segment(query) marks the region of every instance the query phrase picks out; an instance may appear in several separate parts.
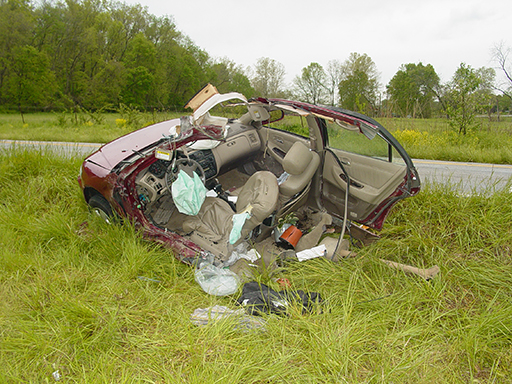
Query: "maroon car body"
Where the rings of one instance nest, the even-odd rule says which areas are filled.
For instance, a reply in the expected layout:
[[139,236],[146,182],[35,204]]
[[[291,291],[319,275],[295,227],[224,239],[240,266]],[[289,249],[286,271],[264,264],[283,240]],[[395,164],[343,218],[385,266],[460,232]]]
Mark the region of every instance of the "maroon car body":
[[[420,185],[418,174],[409,156],[392,135],[380,124],[367,116],[338,108],[313,105],[301,102],[278,99],[256,99],[247,101],[239,94],[220,95],[215,92],[216,98],[201,98],[191,105],[195,112],[188,116],[155,124],[125,135],[105,145],[84,160],[78,180],[86,202],[99,214],[108,220],[114,215],[128,218],[149,238],[159,242],[170,248],[178,259],[190,265],[199,254],[209,251],[193,242],[171,224],[161,224],[166,220],[156,218],[164,205],[161,201],[169,201],[172,160],[185,156],[199,163],[206,185],[215,186],[220,178],[230,172],[250,173],[262,169],[262,164],[274,164],[279,168],[283,158],[294,142],[299,141],[320,155],[321,163],[312,180],[303,201],[329,213],[340,222],[345,213],[349,220],[380,230],[392,205],[400,200],[419,193]],[[240,117],[228,118],[211,116],[209,111],[230,99],[236,99],[238,103],[232,110],[247,109]],[[293,124],[287,125],[285,119],[292,119]],[[349,133],[358,139],[348,138]],[[380,143],[372,144],[377,138]],[[164,159],[167,152],[171,157]]]

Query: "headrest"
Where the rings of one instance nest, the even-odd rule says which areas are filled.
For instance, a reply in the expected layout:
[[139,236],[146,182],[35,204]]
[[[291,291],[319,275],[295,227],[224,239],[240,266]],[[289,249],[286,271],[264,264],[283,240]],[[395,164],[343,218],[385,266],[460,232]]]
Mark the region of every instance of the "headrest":
[[283,167],[285,171],[289,174],[294,175],[298,175],[304,172],[311,161],[313,156],[309,149],[301,142],[295,142],[292,146],[288,151],[283,160]]

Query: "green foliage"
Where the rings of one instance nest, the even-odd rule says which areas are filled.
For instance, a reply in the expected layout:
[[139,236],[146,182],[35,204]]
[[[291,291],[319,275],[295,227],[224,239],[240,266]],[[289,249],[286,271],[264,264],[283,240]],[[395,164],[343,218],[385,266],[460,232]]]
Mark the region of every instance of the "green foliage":
[[302,69],[301,76],[295,77],[294,84],[297,94],[299,100],[314,104],[324,104],[327,94],[327,89],[325,85],[326,81],[326,74],[323,68],[320,64],[314,62]]
[[227,58],[224,58],[212,65],[211,69],[214,75],[211,82],[217,88],[220,93],[238,92],[249,98],[255,96],[255,91],[252,87],[248,78],[245,74],[241,66],[238,66],[232,61]]
[[465,64],[461,64],[455,73],[449,86],[449,90],[446,96],[447,102],[446,111],[450,119],[450,125],[461,134],[465,135],[469,131],[475,128],[475,114],[481,110],[482,106],[487,107],[491,94],[491,84],[494,78],[494,71],[490,72],[484,69],[476,70]]
[[382,124],[390,130],[412,158],[424,159],[502,164],[512,164],[512,127],[510,119],[504,119],[500,122],[490,122],[483,118],[475,118],[476,129],[472,130],[465,135],[461,135],[451,127],[450,120],[444,119],[378,119]]
[[377,109],[378,93],[379,86],[377,69],[375,64],[370,57],[366,54],[351,53],[349,58],[344,62],[342,70],[342,78],[339,84],[339,88],[340,106],[347,109],[373,115]]
[[[121,103],[142,109],[167,108],[181,109],[186,102],[199,89],[216,77],[209,56],[178,31],[170,18],[150,15],[146,8],[110,1],[100,1],[72,0],[64,2],[43,2],[32,5],[28,2],[10,0],[1,2],[0,32],[0,105],[26,107],[73,108],[77,106],[88,110],[99,109],[107,105],[115,108]],[[229,92],[234,90],[252,93],[249,81],[241,68],[237,67],[225,87]]]
[[[108,226],[88,212],[75,180],[81,159],[61,159],[49,153],[11,151],[0,153],[0,329],[0,377],[7,382],[53,383],[52,373],[58,370],[64,382],[200,382],[255,383],[400,382],[429,383],[505,382],[512,376],[511,336],[512,310],[509,289],[512,266],[512,235],[509,230],[512,211],[502,209],[512,205],[512,194],[507,190],[465,197],[457,195],[454,188],[425,185],[420,195],[398,204],[388,219],[380,241],[357,252],[358,256],[336,264],[320,259],[287,265],[277,276],[289,278],[293,289],[320,292],[325,302],[310,315],[293,308],[289,317],[267,316],[265,331],[236,331],[236,322],[229,320],[199,328],[190,322],[190,314],[197,308],[223,305],[236,309],[233,297],[216,297],[205,294],[195,282],[192,268],[180,263],[164,248],[143,240],[130,224]],[[438,264],[442,272],[430,283],[388,268],[379,258],[426,267]],[[140,280],[140,276],[160,281]]]
[[124,90],[121,94],[121,99],[124,103],[141,108],[147,107],[147,102],[151,88],[154,82],[154,77],[144,65],[127,70],[126,85]]
[[[4,0],[0,2],[0,104],[5,98],[4,94],[6,91],[3,85],[8,79],[8,70],[13,60],[12,56],[14,48],[23,47],[29,44],[31,40],[34,21],[34,16],[31,7],[30,2],[21,0],[12,0],[6,1]],[[15,104],[13,101],[11,104]]]
[[12,101],[16,104],[23,118],[23,113],[22,106],[29,105],[43,106],[51,101],[56,87],[54,74],[50,71],[49,66],[48,58],[45,53],[37,51],[34,47],[28,46],[17,46],[12,51],[12,61],[9,68],[11,75],[6,82],[5,93],[6,97],[10,97]]
[[434,97],[439,94],[440,80],[431,64],[424,66],[421,62],[418,64],[406,64],[401,66],[399,70],[390,81],[387,87],[387,91],[390,97],[390,101],[392,105],[394,113],[403,117],[409,116],[429,118],[432,114]]

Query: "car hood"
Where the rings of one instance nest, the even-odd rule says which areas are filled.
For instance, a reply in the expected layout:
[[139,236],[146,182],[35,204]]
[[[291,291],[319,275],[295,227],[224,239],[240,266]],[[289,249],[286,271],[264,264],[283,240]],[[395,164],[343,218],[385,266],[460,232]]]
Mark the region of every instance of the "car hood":
[[115,167],[118,163],[128,158],[138,151],[142,150],[150,145],[154,144],[168,134],[170,129],[179,123],[180,119],[174,119],[155,124],[130,133],[104,145],[100,149],[85,159],[102,167],[110,170]]

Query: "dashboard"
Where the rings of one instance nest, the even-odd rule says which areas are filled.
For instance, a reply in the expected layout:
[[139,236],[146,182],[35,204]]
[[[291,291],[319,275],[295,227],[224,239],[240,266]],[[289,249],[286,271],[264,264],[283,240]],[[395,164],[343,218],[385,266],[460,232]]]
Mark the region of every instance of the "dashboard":
[[[198,150],[193,151],[189,150],[188,156],[199,163],[203,170],[207,181],[217,176],[234,167],[242,164],[246,161],[250,161],[252,155],[257,154],[261,147],[261,140],[257,131],[254,127],[246,126],[235,122],[231,122],[228,132],[228,137],[215,148]],[[146,206],[158,200],[160,196],[166,194],[167,190],[167,185],[165,179],[167,170],[172,161],[158,159],[147,168],[142,170],[136,178],[136,183],[137,193],[142,203]],[[186,154],[179,149],[176,154],[177,158],[187,158]]]

